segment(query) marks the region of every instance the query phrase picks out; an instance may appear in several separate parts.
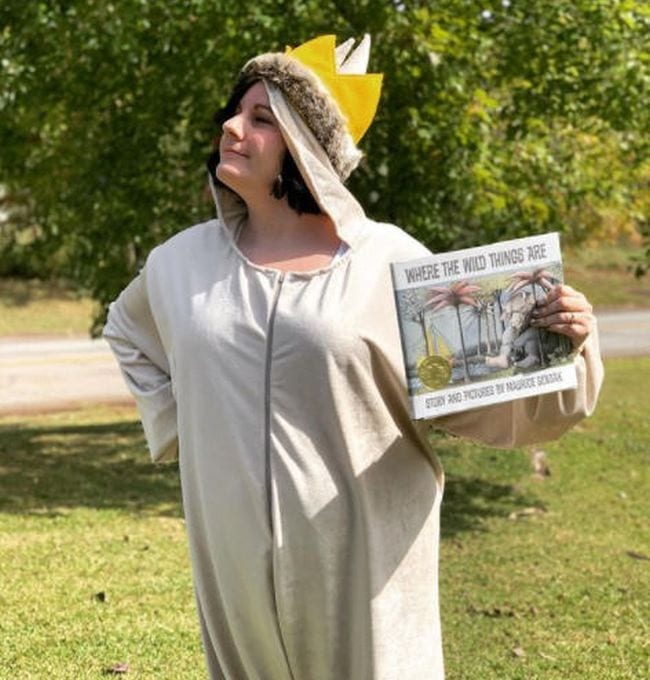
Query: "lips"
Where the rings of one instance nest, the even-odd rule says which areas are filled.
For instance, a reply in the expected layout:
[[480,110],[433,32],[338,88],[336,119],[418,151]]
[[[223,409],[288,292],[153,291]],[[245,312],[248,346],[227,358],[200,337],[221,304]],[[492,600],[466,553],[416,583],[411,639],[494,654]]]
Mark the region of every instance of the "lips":
[[235,149],[231,148],[224,148],[221,153],[224,154],[228,153],[236,155],[242,157],[247,158],[246,154],[243,153]]

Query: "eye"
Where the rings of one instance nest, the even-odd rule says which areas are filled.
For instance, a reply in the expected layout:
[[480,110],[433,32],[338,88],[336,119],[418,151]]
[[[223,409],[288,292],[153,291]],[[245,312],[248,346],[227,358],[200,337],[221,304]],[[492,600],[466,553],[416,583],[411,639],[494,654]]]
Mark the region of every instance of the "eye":
[[256,116],[254,120],[256,121],[254,122],[270,125],[274,125],[274,121],[266,117],[258,116]]

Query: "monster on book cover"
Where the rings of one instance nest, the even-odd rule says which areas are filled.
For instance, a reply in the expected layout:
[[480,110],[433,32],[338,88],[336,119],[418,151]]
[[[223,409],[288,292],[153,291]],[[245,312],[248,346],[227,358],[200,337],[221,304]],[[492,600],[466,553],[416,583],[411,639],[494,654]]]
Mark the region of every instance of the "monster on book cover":
[[575,388],[576,378],[572,344],[567,337],[529,325],[533,309],[551,288],[564,280],[558,233],[551,233],[440,254],[425,258],[391,265],[407,383],[413,417],[417,419],[435,417],[481,406],[549,392]]

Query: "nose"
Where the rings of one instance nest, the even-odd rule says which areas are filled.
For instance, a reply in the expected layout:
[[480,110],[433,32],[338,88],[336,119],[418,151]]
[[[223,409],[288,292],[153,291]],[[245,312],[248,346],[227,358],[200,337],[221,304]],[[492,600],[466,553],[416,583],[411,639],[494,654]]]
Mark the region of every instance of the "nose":
[[241,114],[236,114],[226,120],[222,125],[223,131],[232,137],[239,139],[243,138],[242,137],[243,129],[242,118]]

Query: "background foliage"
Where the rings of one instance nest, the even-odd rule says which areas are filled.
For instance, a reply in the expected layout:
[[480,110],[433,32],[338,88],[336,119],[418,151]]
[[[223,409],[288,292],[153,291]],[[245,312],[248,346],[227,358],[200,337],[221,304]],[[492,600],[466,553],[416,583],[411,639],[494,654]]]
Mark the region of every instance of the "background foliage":
[[248,57],[326,32],[358,36],[369,30],[375,42],[370,67],[387,75],[379,116],[362,144],[368,158],[349,183],[373,217],[402,225],[435,250],[555,229],[571,241],[649,232],[650,198],[650,6],[642,0],[518,0],[482,1],[296,0],[235,3],[224,0],[187,0],[181,4],[157,0],[43,0],[36,2],[5,0],[0,8],[0,180],[5,217],[0,235],[0,271],[62,275],[103,303],[112,299],[138,268],[153,245],[186,226],[212,216],[215,210],[206,196],[204,163],[214,134],[211,115],[224,100],[239,68]]

